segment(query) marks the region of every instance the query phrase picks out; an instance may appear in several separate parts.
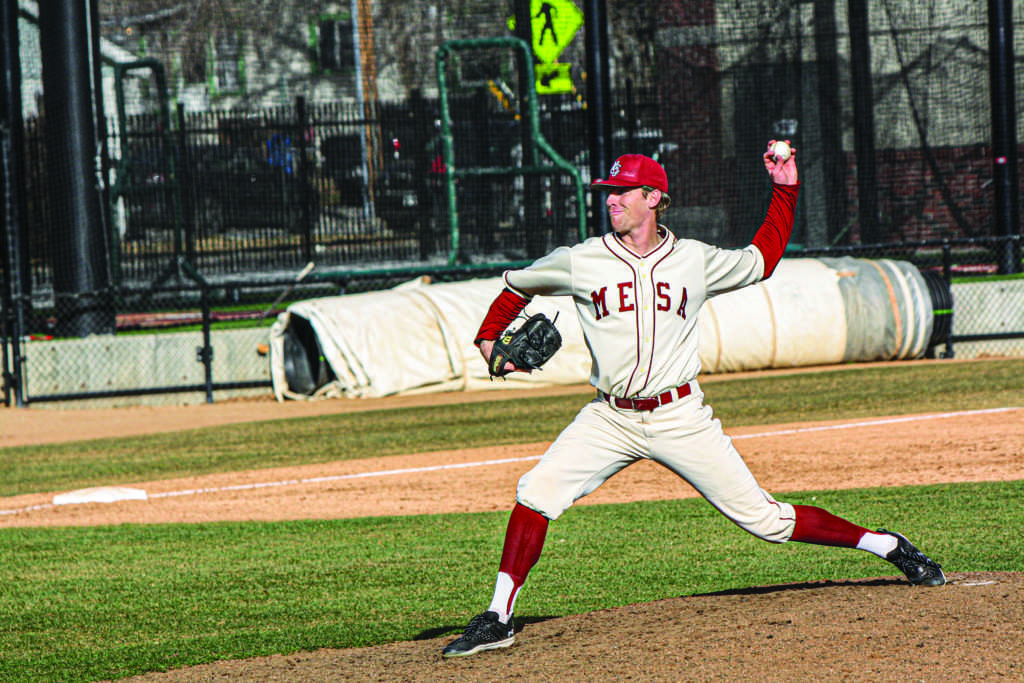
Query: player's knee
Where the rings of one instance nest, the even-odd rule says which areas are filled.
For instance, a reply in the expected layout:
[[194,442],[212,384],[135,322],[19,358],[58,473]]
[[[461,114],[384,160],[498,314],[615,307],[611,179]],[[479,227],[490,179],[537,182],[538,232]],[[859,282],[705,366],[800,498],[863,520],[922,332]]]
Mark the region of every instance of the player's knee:
[[795,524],[795,513],[789,504],[772,501],[762,509],[763,514],[743,520],[733,520],[742,528],[759,539],[772,543],[786,543],[792,535]]
[[775,529],[765,532],[758,532],[750,531],[756,536],[762,540],[772,543],[779,544],[786,543],[792,535],[792,524],[787,531],[785,528]]
[[570,507],[573,501],[567,496],[564,485],[548,477],[535,475],[530,471],[520,479],[517,489],[517,502],[541,514],[549,520],[554,520]]

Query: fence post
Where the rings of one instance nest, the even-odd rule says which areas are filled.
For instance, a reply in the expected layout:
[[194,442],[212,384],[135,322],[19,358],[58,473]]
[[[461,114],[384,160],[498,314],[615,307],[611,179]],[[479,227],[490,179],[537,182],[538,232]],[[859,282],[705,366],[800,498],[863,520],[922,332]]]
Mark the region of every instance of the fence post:
[[[588,76],[586,83],[587,117],[587,127],[590,177],[595,179],[604,177],[611,164],[613,151],[611,112],[610,57],[606,0],[585,0],[583,4],[585,40],[585,58]],[[602,201],[603,195],[598,189],[588,189],[591,199],[591,209],[588,222],[591,236],[602,235],[610,231],[609,220]]]
[[85,337],[91,334],[112,333],[116,328],[115,310],[107,295],[110,277],[107,238],[103,231],[101,200],[97,179],[96,123],[91,98],[92,74],[89,69],[88,18],[85,3],[46,3],[46,11],[40,12],[39,37],[46,122],[45,140],[48,159],[46,200],[53,208],[52,219],[60,249],[54,251],[52,258],[54,296],[58,331],[60,335]]
[[192,156],[187,146],[187,135],[184,103],[178,102],[176,110],[177,127],[176,136],[176,176],[175,191],[178,195],[182,213],[182,227],[184,234],[184,256],[189,263],[196,264],[196,213],[194,203],[192,165]]
[[213,375],[212,371],[213,353],[211,338],[211,314],[209,300],[210,284],[184,258],[179,256],[176,263],[179,274],[183,273],[187,277],[196,283],[200,289],[200,301],[202,320],[202,331],[203,345],[196,348],[196,360],[204,365],[204,384],[207,404],[213,403]]
[[297,177],[298,199],[301,211],[300,228],[302,236],[303,256],[307,263],[313,259],[312,228],[312,218],[310,205],[313,198],[308,190],[310,177],[307,167],[307,154],[306,133],[308,124],[307,117],[306,101],[304,96],[298,94],[295,101],[297,128],[297,140],[299,156]]
[[858,203],[859,207],[860,244],[875,244],[882,241],[880,235],[876,162],[874,108],[871,77],[870,41],[868,0],[849,0],[848,5],[848,20],[850,41],[851,80],[854,120],[854,136]]
[[[942,251],[942,271],[944,279],[951,292],[952,270],[952,261],[951,246],[948,239],[943,240]],[[945,347],[946,345],[945,358],[953,359],[954,351],[952,339],[953,335],[951,322],[950,332],[947,336]]]
[[213,375],[212,371],[213,351],[211,336],[211,315],[209,299],[209,287],[205,281],[200,283],[200,295],[202,318],[202,325],[203,345],[201,349],[201,360],[204,366],[204,379],[206,403],[213,404]]
[[[994,187],[996,234],[1010,237],[1020,233],[1019,212],[1014,75],[1014,52],[1012,0],[988,0],[989,14],[990,91],[992,126],[993,183]],[[1019,244],[1008,238],[1002,244],[999,256],[999,272],[1006,274],[1019,272],[1021,255]]]
[[0,53],[0,78],[4,79],[0,87],[0,119],[2,123],[0,159],[0,191],[3,195],[5,220],[3,230],[3,243],[0,249],[3,259],[3,274],[0,278],[0,336],[2,340],[2,372],[4,405],[10,406],[12,390],[16,406],[23,407],[21,357],[21,340],[25,332],[26,307],[30,307],[31,278],[28,269],[27,232],[25,228],[26,210],[26,179],[24,157],[24,127],[21,91],[21,62],[18,37],[18,5],[12,2],[4,2],[0,10],[0,22],[4,40]]

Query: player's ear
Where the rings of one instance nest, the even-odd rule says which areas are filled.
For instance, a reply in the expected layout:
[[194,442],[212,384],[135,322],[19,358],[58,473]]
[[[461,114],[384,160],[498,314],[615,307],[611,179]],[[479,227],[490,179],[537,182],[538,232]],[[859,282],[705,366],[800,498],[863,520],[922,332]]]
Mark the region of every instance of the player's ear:
[[649,208],[653,209],[658,205],[661,200],[662,196],[662,192],[657,189],[653,189],[649,192],[648,192],[646,197]]

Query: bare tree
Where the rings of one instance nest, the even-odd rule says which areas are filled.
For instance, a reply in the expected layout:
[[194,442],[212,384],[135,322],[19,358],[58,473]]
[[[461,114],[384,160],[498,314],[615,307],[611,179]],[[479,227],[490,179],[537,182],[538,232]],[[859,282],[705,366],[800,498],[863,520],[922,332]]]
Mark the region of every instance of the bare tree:
[[309,16],[315,16],[326,3],[315,1],[310,2],[262,0],[100,0],[101,23],[106,36],[121,44],[137,42],[136,33],[143,34],[148,42],[156,42],[158,48],[181,55],[181,69],[186,76],[200,70],[210,40],[230,36],[271,36],[273,40],[253,40],[257,56],[264,57],[266,47],[286,45],[292,48],[305,49],[302,29]]

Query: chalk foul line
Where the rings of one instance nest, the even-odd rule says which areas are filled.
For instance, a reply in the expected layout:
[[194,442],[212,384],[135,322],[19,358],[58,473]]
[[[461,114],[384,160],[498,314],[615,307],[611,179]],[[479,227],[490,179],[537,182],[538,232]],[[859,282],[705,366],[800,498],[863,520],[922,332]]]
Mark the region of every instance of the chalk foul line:
[[1021,410],[1017,407],[997,408],[970,410],[924,415],[887,418],[858,422],[770,431],[758,433],[732,436],[732,440],[797,434],[815,432],[867,427],[941,419],[948,419],[969,416],[1000,413]]

